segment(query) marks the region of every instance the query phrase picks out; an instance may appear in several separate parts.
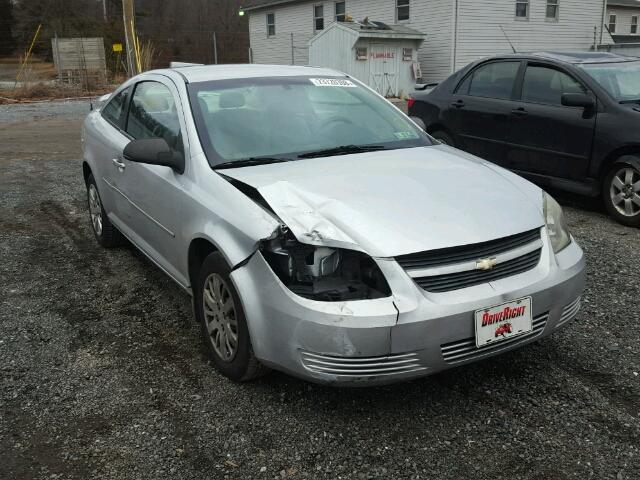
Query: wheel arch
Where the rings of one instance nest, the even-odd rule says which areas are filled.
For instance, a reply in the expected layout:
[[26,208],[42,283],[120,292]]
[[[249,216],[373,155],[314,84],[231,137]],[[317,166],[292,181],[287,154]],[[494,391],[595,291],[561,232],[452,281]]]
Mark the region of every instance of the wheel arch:
[[89,176],[93,173],[92,172],[91,168],[88,163],[89,162],[83,161],[82,166],[83,173],[83,177],[86,185],[88,181]]
[[438,131],[442,131],[446,133],[453,138],[455,138],[454,134],[443,124],[438,122],[437,122],[427,126],[427,133],[432,134]]
[[614,164],[628,162],[634,164],[640,171],[640,145],[629,145],[618,148],[610,153],[601,164],[599,169],[598,176],[599,181],[603,182],[607,174]]
[[194,291],[194,287],[197,283],[198,276],[202,265],[207,256],[212,253],[221,251],[210,239],[202,237],[196,237],[191,240],[188,249],[188,258],[187,262],[188,268],[188,277],[192,291]]

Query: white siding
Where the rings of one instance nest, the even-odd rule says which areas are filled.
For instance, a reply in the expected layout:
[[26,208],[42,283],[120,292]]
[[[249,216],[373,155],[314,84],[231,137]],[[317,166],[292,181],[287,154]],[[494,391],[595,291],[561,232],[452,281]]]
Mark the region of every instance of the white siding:
[[456,68],[460,68],[469,63],[483,57],[498,53],[512,52],[500,26],[519,52],[535,51],[586,51],[594,46],[594,29],[596,29],[595,38],[599,44],[604,0],[559,0],[559,19],[555,21],[546,19],[546,0],[530,0],[529,20],[515,19],[515,0],[494,0],[483,2],[475,0],[459,0],[458,40]]
[[[325,26],[333,21],[334,2],[308,2],[249,12],[250,39],[254,63],[291,64],[291,33],[294,34],[294,51],[296,64],[303,65],[308,62],[308,42],[313,35],[313,4],[324,4]],[[453,0],[411,0],[410,20],[401,23],[428,35],[418,53],[418,57],[425,80],[429,82],[441,81],[452,72],[451,58],[453,6]],[[395,0],[346,0],[346,13],[355,19],[362,20],[367,17],[371,20],[376,20],[391,24],[395,24]],[[266,38],[266,12],[276,12],[276,37]]]
[[[452,50],[453,0],[410,0],[410,19],[400,23],[427,35],[418,53],[418,61],[420,62],[424,80],[428,82],[438,82],[448,77],[452,72]],[[347,13],[357,20],[361,20],[368,16],[370,20],[376,20],[391,24],[395,23],[395,0],[347,0]]]
[[640,8],[628,8],[613,6],[607,8],[607,14],[605,18],[605,24],[609,26],[609,18],[611,14],[617,15],[616,22],[616,30],[614,35],[620,35],[629,36],[633,35],[639,37],[636,41],[640,42],[640,24],[636,34],[631,34],[631,20],[632,16],[636,16],[640,18]]
[[[605,0],[559,0],[559,19],[553,22],[545,18],[546,0],[530,0],[530,14],[528,20],[515,20],[515,0],[458,0],[458,42],[454,44],[455,19],[454,14],[456,0],[411,0],[410,20],[403,23],[427,35],[418,54],[425,82],[440,82],[454,71],[477,59],[498,53],[511,52],[510,47],[500,27],[502,27],[518,51],[567,51],[588,50],[593,47],[595,34],[596,43],[600,43],[603,11]],[[295,64],[304,64],[308,63],[308,41],[313,35],[313,4],[324,3],[325,25],[333,21],[334,1],[310,1],[297,4],[250,11],[250,37],[254,63],[291,64],[291,32],[293,36]],[[367,18],[395,24],[395,0],[346,0],[346,13],[355,19],[360,20]],[[276,13],[276,37],[266,38],[266,14],[269,10]],[[604,33],[602,43],[611,43],[611,38]],[[456,59],[453,66],[454,50]]]

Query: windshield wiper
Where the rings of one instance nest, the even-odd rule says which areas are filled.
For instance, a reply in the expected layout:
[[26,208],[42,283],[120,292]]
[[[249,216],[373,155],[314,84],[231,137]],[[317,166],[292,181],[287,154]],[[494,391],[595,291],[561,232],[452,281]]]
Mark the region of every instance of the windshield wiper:
[[220,169],[239,168],[249,166],[262,165],[276,163],[280,163],[285,162],[292,161],[292,159],[279,157],[253,157],[249,158],[224,162],[213,167],[215,170]]
[[312,158],[330,156],[343,155],[375,151],[386,150],[387,148],[381,145],[364,145],[360,146],[356,145],[346,145],[338,147],[310,152],[298,155],[298,158]]
[[622,100],[618,102],[621,104],[630,104],[635,103],[640,104],[640,98],[638,99],[634,99]]

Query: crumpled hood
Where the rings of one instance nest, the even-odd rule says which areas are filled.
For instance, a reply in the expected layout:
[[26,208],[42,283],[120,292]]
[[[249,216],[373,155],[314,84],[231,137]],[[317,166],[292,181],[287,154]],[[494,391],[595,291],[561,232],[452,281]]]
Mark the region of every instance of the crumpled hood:
[[377,257],[388,257],[428,250],[481,242],[523,232],[543,225],[541,190],[527,181],[493,165],[445,146],[435,146],[321,158],[225,170],[224,175],[242,182],[256,189],[280,218],[302,243],[356,249]]

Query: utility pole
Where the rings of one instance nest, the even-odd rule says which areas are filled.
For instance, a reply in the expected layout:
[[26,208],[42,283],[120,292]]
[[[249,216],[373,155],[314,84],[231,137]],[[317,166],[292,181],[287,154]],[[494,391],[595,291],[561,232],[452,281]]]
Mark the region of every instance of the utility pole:
[[137,48],[135,34],[135,9],[134,0],[122,0],[123,10],[123,16],[126,47],[126,52],[128,71],[130,77],[137,75],[139,72],[136,56]]

